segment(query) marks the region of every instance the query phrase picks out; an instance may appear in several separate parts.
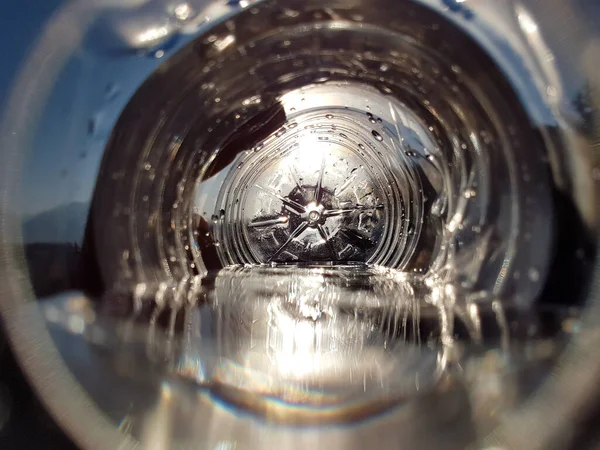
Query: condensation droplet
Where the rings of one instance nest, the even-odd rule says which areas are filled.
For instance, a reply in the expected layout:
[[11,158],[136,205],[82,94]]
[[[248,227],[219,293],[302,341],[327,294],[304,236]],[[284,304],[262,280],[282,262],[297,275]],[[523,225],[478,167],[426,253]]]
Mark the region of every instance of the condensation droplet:
[[372,134],[375,139],[380,142],[383,141],[383,137],[375,130],[372,130]]
[[476,196],[476,191],[473,189],[468,189],[463,192],[463,197],[468,199]]
[[528,272],[528,274],[530,281],[535,282],[539,281],[540,275],[538,270],[534,268],[530,268]]
[[193,11],[189,4],[185,3],[181,3],[174,8],[173,12],[175,16],[178,20],[183,21],[187,20],[192,15]]

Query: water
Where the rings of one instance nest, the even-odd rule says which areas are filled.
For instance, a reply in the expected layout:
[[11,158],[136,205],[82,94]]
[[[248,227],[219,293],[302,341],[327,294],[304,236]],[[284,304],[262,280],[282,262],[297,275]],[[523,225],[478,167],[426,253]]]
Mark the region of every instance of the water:
[[[95,29],[108,39],[86,41],[86,51],[103,57],[140,58],[158,68],[131,97],[112,130],[95,190],[89,235],[103,288],[100,295],[49,299],[42,308],[64,357],[100,407],[125,431],[141,439],[204,443],[212,449],[254,434],[274,445],[281,433],[290,448],[303,427],[314,428],[320,445],[343,446],[343,430],[364,437],[385,429],[381,442],[409,441],[413,448],[461,448],[491,432],[504,416],[519,408],[545,376],[579,322],[578,311],[546,308],[538,299],[548,278],[556,222],[552,155],[562,151],[560,140],[548,137],[561,120],[551,100],[536,96],[544,67],[525,76],[498,57],[492,33],[469,5],[456,2],[377,2],[366,4],[307,2],[222,2],[217,4],[148,2],[126,13],[107,11]],[[540,50],[514,39],[510,27],[506,34],[517,55]],[[106,372],[107,385],[86,383],[91,366]],[[109,83],[104,96],[113,103],[120,91]],[[89,135],[98,135],[97,121],[88,123]],[[88,366],[73,361],[77,351]],[[556,327],[543,325],[549,316]]]
[[[458,428],[473,440],[473,433],[483,436],[497,426],[499,416],[517,409],[545,378],[547,369],[559,355],[567,338],[578,331],[579,318],[574,312],[534,310],[526,317],[512,307],[505,310],[501,303],[479,304],[474,312],[438,306],[441,299],[421,293],[425,290],[417,277],[400,276],[389,269],[356,267],[302,268],[239,267],[227,269],[206,279],[173,286],[137,286],[132,305],[122,297],[109,295],[99,305],[75,293],[43,303],[44,315],[66,360],[104,408],[118,421],[121,405],[135,394],[125,393],[104,400],[102,387],[88,383],[90,370],[99,370],[112,384],[113,393],[122,390],[122,383],[137,383],[136,391],[150,399],[163,398],[166,385],[180,412],[163,412],[182,422],[177,439],[209,433],[206,424],[195,430],[184,416],[189,395],[204,397],[203,404],[226,407],[233,423],[245,417],[275,427],[293,426],[288,432],[297,434],[305,426],[329,428],[344,425],[360,428],[364,420],[387,421],[401,414],[398,430],[406,430],[423,420],[435,427],[441,441],[450,431],[438,422],[450,416]],[[428,419],[400,412],[404,409],[416,407],[429,396],[437,401],[437,408],[424,410]],[[130,407],[129,419],[143,425],[147,407],[144,402]],[[139,425],[128,430],[136,436],[145,434]],[[413,441],[417,446],[426,445],[422,435]],[[547,322],[556,323],[556,328],[548,329]],[[153,382],[163,380],[160,388]]]

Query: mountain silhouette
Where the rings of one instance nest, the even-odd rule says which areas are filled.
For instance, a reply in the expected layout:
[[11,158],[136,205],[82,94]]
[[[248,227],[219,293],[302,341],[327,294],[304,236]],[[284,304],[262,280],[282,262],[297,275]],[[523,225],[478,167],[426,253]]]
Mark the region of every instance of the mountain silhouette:
[[89,209],[89,205],[82,202],[72,202],[37,214],[24,220],[23,225],[23,238],[25,244],[38,243],[77,243],[81,246],[85,230]]

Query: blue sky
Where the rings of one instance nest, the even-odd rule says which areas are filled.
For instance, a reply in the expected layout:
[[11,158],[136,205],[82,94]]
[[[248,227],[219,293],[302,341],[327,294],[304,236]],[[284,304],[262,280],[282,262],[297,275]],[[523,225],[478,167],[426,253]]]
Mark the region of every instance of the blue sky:
[[[115,55],[111,50],[119,44],[114,36],[106,34],[106,42],[96,38],[97,33],[85,43],[64,69],[59,78],[36,130],[33,148],[27,158],[24,172],[21,204],[23,213],[30,215],[71,202],[88,202],[91,197],[105,144],[120,112],[136,89],[161,61],[147,56],[123,53]],[[0,2],[0,23],[8,41],[3,56],[3,69],[0,73],[0,99],[3,105],[25,55],[31,50],[43,25],[56,10],[61,2],[54,0],[45,1],[27,0],[20,2]]]

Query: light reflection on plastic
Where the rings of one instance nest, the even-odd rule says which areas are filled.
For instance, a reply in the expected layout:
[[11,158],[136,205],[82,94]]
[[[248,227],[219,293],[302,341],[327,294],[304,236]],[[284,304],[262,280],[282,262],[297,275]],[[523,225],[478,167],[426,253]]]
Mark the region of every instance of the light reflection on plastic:
[[143,32],[138,35],[138,41],[141,43],[145,43],[154,41],[164,37],[168,35],[169,31],[166,26],[161,27],[151,28]]
[[518,15],[518,20],[520,25],[521,25],[522,30],[529,34],[535,32],[539,29],[538,28],[536,24],[533,20],[528,14],[524,12],[520,12]]

